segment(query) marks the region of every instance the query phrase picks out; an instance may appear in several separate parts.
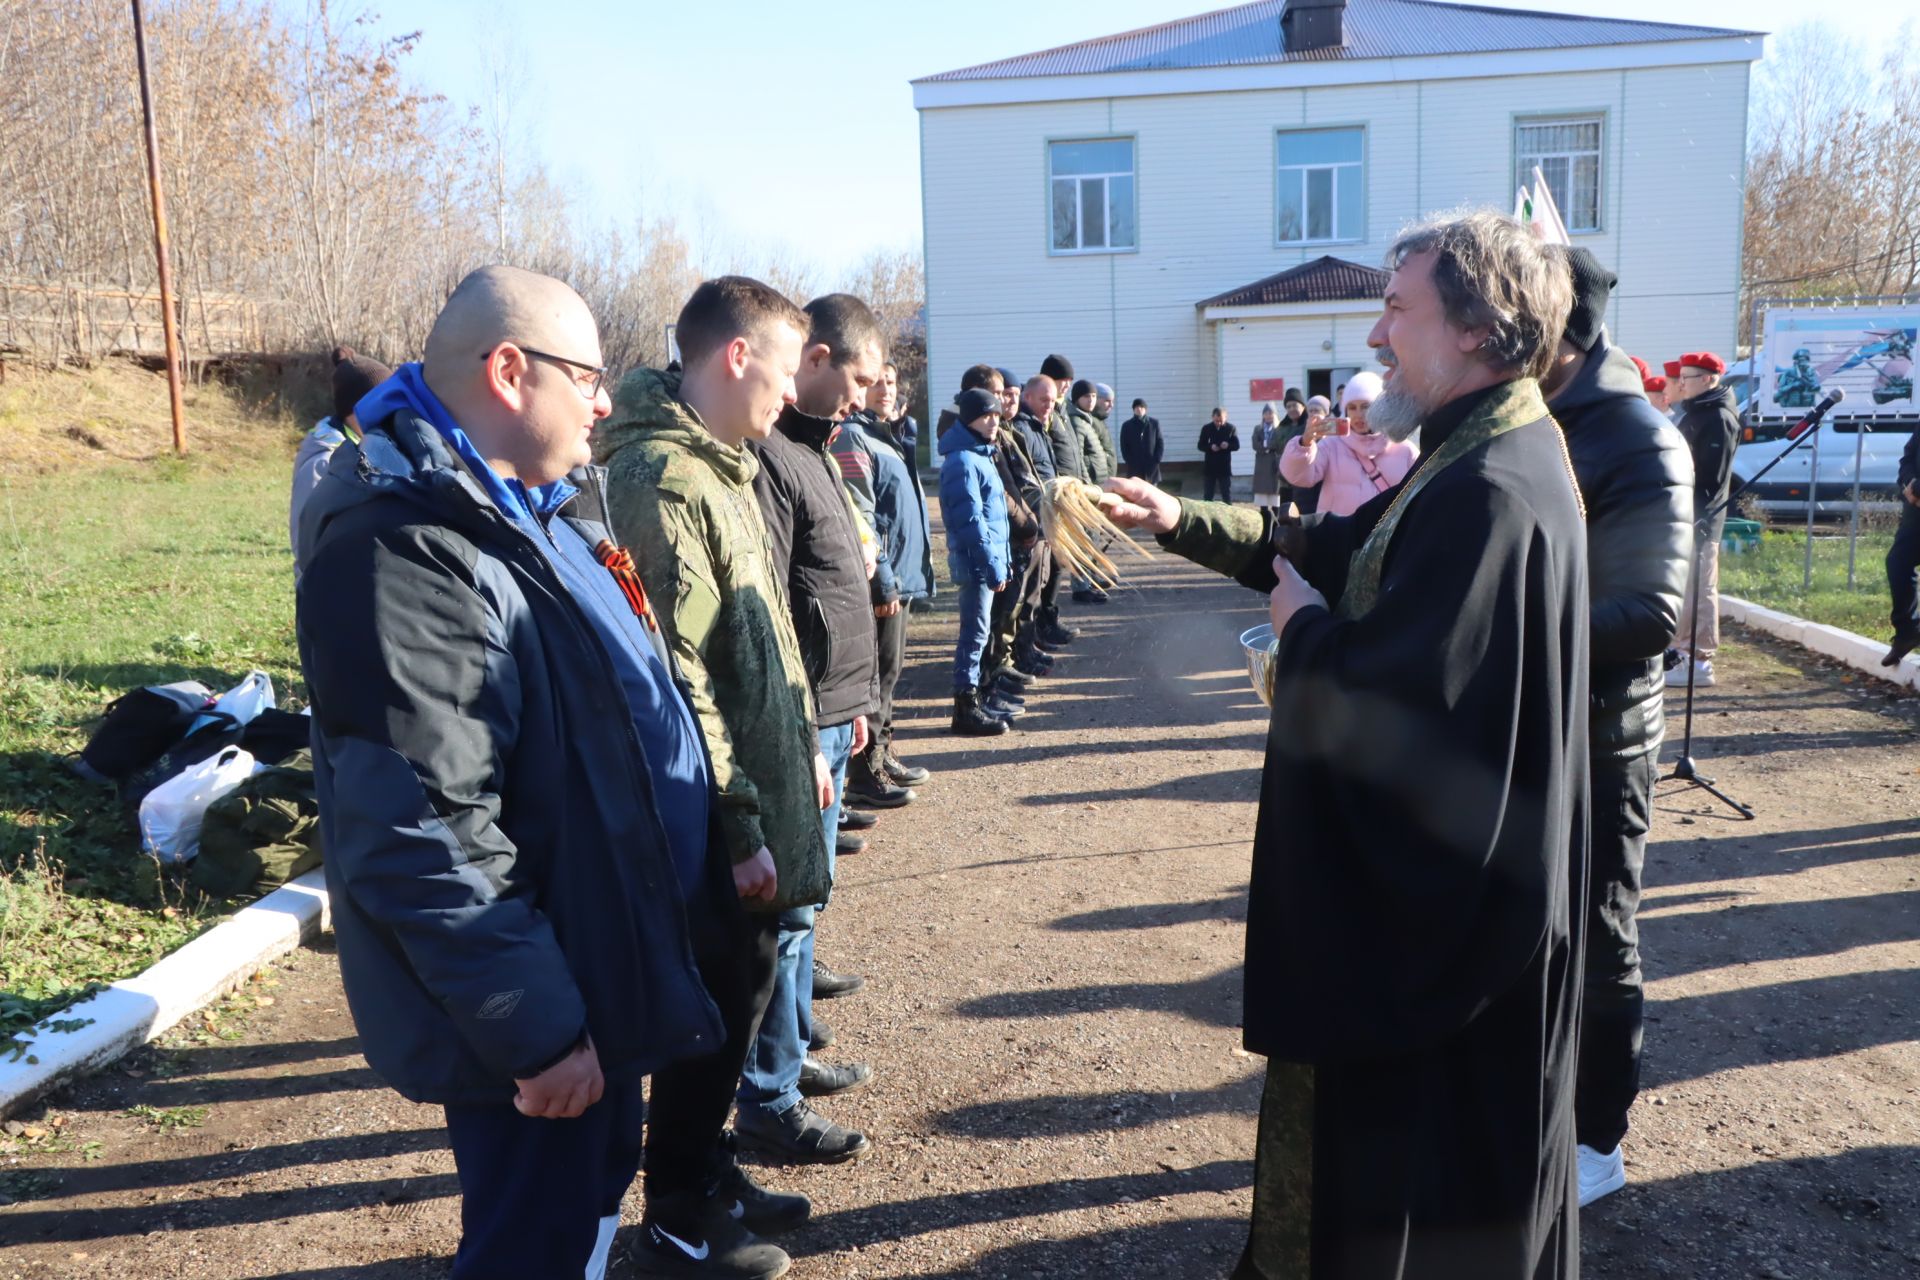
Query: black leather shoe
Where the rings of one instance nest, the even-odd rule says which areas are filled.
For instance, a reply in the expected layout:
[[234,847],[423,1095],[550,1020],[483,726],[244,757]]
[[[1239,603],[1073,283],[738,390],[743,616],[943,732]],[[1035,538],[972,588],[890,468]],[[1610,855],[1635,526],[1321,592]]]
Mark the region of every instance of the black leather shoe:
[[808,1097],[825,1097],[845,1092],[864,1085],[872,1079],[872,1069],[867,1063],[826,1064],[809,1055],[803,1061],[798,1087],[802,1095]]
[[1896,633],[1889,647],[1888,654],[1880,661],[1883,667],[1896,667],[1911,652],[1920,645],[1920,628],[1912,631],[1901,631]]
[[836,1042],[837,1037],[829,1024],[815,1015],[812,1021],[811,1034],[808,1047],[810,1052],[830,1047]]
[[803,1100],[786,1111],[778,1114],[757,1106],[743,1106],[735,1120],[736,1133],[743,1145],[787,1163],[798,1164],[834,1164],[855,1159],[871,1150],[871,1144],[864,1134],[835,1123],[813,1110],[807,1101]]
[[836,973],[816,958],[813,963],[812,980],[812,996],[815,1000],[836,998],[859,992],[866,984],[866,979],[859,975]]
[[864,837],[844,831],[836,832],[835,849],[836,856],[851,856],[865,851],[869,843]]
[[900,786],[909,787],[926,782],[930,776],[929,771],[923,767],[908,765],[893,754],[891,743],[883,749],[882,756],[887,777]]
[[870,829],[878,824],[878,818],[874,814],[842,805],[839,827],[841,831],[862,831]]

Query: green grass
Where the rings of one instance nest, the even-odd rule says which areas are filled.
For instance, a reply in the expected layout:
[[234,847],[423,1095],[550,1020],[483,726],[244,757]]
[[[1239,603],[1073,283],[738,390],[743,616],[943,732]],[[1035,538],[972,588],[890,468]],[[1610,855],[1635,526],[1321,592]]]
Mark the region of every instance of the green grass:
[[1892,539],[1891,524],[1877,520],[1862,527],[1855,555],[1855,587],[1847,585],[1848,543],[1845,528],[1818,530],[1814,542],[1812,589],[1802,589],[1806,539],[1803,530],[1768,528],[1759,549],[1741,554],[1720,554],[1720,590],[1725,594],[1880,640],[1889,633],[1890,596],[1883,563]]
[[249,458],[232,452],[134,463],[115,461],[45,475],[0,477],[0,1055],[30,1052],[17,1033],[91,988],[138,972],[218,920],[230,904],[204,902],[161,877],[139,851],[135,818],[110,788],[81,781],[63,762],[85,742],[91,722],[111,699],[136,686],[192,678],[222,690],[256,667],[271,675],[282,705],[302,694],[292,630],[293,602],[286,522],[292,424],[276,419],[259,425]]

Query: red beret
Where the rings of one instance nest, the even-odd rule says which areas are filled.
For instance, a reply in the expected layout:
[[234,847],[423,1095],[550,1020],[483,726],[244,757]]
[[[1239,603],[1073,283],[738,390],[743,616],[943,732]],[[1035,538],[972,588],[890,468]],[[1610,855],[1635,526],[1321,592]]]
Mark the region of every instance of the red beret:
[[1726,370],[1726,363],[1711,352],[1684,353],[1679,362],[1681,366],[1699,369],[1714,374],[1724,374]]
[[1650,368],[1645,360],[1637,356],[1630,356],[1631,361],[1635,366],[1643,380],[1652,376]]
[[1678,360],[1671,360],[1663,363],[1664,375],[1669,379],[1675,379],[1679,377],[1682,363]]
[[1648,377],[1643,380],[1643,388],[1649,395],[1666,391],[1667,385],[1667,378],[1658,375]]

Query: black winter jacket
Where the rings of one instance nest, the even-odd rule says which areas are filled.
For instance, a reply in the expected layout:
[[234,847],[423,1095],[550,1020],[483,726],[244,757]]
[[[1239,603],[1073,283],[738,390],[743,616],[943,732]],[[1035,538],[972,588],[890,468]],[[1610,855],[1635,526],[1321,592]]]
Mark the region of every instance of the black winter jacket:
[[[422,1103],[507,1103],[516,1086],[558,1058],[588,1029],[604,1071],[628,1076],[719,1047],[723,1027],[698,977],[682,894],[618,672],[588,619],[531,535],[504,516],[428,422],[398,413],[343,448],[304,512],[311,557],[299,583],[297,635],[312,700],[315,775],[342,978],[369,1065],[400,1094]],[[557,514],[592,547],[608,535],[598,468],[571,476],[582,492]],[[728,860],[711,838],[706,899],[737,912]]]
[[1011,429],[1019,434],[1026,447],[1026,454],[1034,472],[1042,482],[1052,480],[1061,474],[1076,474],[1063,472],[1058,465],[1047,426],[1022,407],[1011,424]]
[[1903,494],[1909,485],[1913,485],[1920,481],[1920,428],[1916,428],[1910,437],[1903,451],[1897,470],[1897,487]]
[[[1727,499],[1740,426],[1731,389],[1723,384],[1684,402],[1678,427],[1692,454],[1695,477],[1695,518]],[[1716,541],[1727,514],[1723,512],[1717,516],[1710,534]]]
[[1590,654],[1598,693],[1602,669],[1621,664],[1638,666],[1662,653],[1673,641],[1693,553],[1693,476],[1691,459],[1679,432],[1646,400],[1637,369],[1603,332],[1578,375],[1548,403],[1562,429],[1587,513],[1591,627]]
[[1123,464],[1131,476],[1158,483],[1161,475],[1161,463],[1164,453],[1164,444],[1158,420],[1151,416],[1130,416],[1121,427],[1120,444]]
[[787,406],[768,440],[748,445],[761,465],[753,483],[769,534],[776,573],[786,582],[795,630],[815,696],[818,727],[833,727],[851,722],[877,705],[878,680],[875,620],[861,547],[839,467],[829,448],[837,425]]
[[[1232,466],[1230,454],[1241,448],[1236,426],[1230,422],[1215,425],[1210,421],[1202,426],[1196,447],[1201,451],[1205,475],[1217,477],[1230,475]],[[1213,446],[1227,444],[1227,449],[1216,451]]]

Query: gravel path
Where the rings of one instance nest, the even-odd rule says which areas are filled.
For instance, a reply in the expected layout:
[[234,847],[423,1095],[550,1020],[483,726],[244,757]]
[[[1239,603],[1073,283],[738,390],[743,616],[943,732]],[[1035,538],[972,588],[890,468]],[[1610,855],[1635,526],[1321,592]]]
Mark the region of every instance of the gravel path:
[[[848,861],[819,937],[824,959],[870,976],[867,993],[820,1006],[840,1037],[834,1055],[872,1060],[876,1082],[823,1108],[874,1137],[874,1155],[851,1169],[765,1171],[768,1181],[812,1195],[817,1218],[787,1242],[803,1277],[1223,1276],[1243,1239],[1259,1061],[1238,1049],[1239,952],[1264,715],[1241,670],[1234,636],[1263,617],[1259,598],[1161,557],[1109,608],[1074,614],[1084,631],[1013,736],[974,744],[944,734],[948,613],[915,624],[900,747],[936,773],[915,806],[883,817],[870,852]],[[1737,634],[1700,706],[1696,756],[1762,816],[1737,822],[1702,795],[1661,790],[1643,932],[1649,970],[1648,1080],[1628,1143],[1630,1188],[1585,1213],[1586,1274],[1605,1277],[1913,1277],[1920,1267],[1920,703],[1759,638]],[[292,1277],[366,1280],[442,1275],[457,1236],[456,1189],[437,1114],[381,1089],[359,1057],[330,951],[302,951],[167,1043],[70,1090],[0,1141],[0,1277]]]

